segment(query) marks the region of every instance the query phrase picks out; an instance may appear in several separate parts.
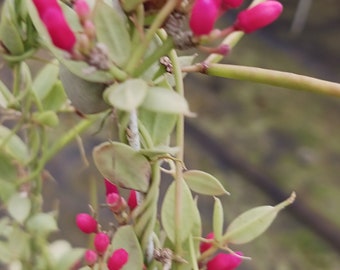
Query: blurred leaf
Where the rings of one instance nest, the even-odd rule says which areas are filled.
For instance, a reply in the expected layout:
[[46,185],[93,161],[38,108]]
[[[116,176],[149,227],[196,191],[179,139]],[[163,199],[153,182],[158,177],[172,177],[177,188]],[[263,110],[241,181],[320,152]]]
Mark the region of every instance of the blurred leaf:
[[19,31],[19,27],[16,24],[14,20],[16,18],[12,18],[13,14],[9,9],[12,7],[10,7],[11,1],[5,1],[2,7],[0,26],[0,39],[2,43],[6,48],[12,55],[20,55],[20,54],[24,53],[24,45]]
[[9,103],[14,100],[14,97],[10,91],[4,83],[0,80],[0,107],[7,108],[8,104]]
[[98,0],[96,3],[93,14],[93,20],[96,27],[96,31],[97,37],[99,42],[104,43],[108,48],[111,59],[119,66],[124,65],[128,59],[130,55],[131,48],[131,44],[126,22],[122,19],[122,15],[112,7],[106,4],[102,0]]
[[215,200],[214,204],[213,217],[213,226],[214,238],[218,241],[220,241],[223,233],[224,214],[223,209],[221,202],[218,198],[215,197],[214,200]]
[[93,158],[97,168],[104,177],[113,183],[119,186],[143,192],[147,192],[150,180],[151,168],[149,162],[144,156],[127,145],[116,142],[106,142],[94,148],[93,154]]
[[8,248],[11,252],[11,255],[12,259],[22,260],[24,261],[29,259],[30,253],[30,240],[31,236],[26,232],[24,231],[19,227],[11,227],[13,228],[8,238]]
[[49,127],[54,127],[58,125],[59,123],[59,119],[57,115],[54,111],[44,111],[42,112],[36,112],[32,114],[32,120],[41,125],[43,125]]
[[22,194],[17,193],[13,195],[12,195],[8,202],[7,210],[12,217],[13,218],[18,222],[22,224],[26,219],[29,216],[31,208],[31,202],[28,197],[22,195]]
[[25,163],[28,159],[29,155],[27,147],[20,137],[15,134],[12,134],[12,131],[6,127],[0,125],[0,147],[1,145],[0,151],[7,154],[13,158],[21,163]]
[[186,182],[190,188],[191,189],[195,192],[205,195],[210,195],[215,196],[229,194],[224,188],[220,182],[213,176],[205,172],[197,170],[189,170],[183,173],[183,177]]
[[128,252],[129,256],[128,261],[121,270],[139,269],[143,269],[143,256],[141,248],[132,226],[128,225],[124,226],[119,227],[117,231],[116,231],[112,240],[112,245],[113,251],[117,249],[123,248],[124,249]]
[[46,235],[50,233],[58,230],[57,222],[56,221],[52,214],[44,213],[38,213],[31,217],[27,220],[27,229],[31,232],[37,234]]
[[73,267],[82,257],[85,251],[85,249],[81,248],[73,248],[64,254],[59,260],[54,269],[57,270],[66,270],[73,269]]
[[57,82],[59,71],[59,64],[57,60],[54,60],[44,66],[39,72],[35,78],[33,82],[32,88],[34,93],[35,93],[39,100],[43,100],[50,92],[53,88],[52,88],[55,83]]
[[8,247],[8,243],[0,240],[0,262],[4,264],[6,264],[10,263],[12,259],[12,255],[11,252]]
[[143,109],[139,109],[139,118],[149,133],[153,142],[155,146],[165,143],[167,139],[173,130],[176,124],[179,115],[173,114],[161,113],[147,110]]
[[187,102],[184,97],[173,91],[165,88],[159,87],[150,87],[147,95],[142,105],[143,108],[152,111],[171,114],[190,114],[189,108]]
[[[190,235],[196,220],[195,208],[196,206],[193,199],[190,190],[183,180],[181,194],[176,194],[175,186],[175,182],[172,183],[168,189],[164,198],[161,213],[161,218],[163,227],[166,233],[170,240],[174,243],[177,234],[179,234],[179,238],[181,242],[183,242],[188,239],[189,235]],[[177,196],[182,199],[181,206],[181,211],[178,213],[176,213],[175,208],[175,201],[177,200]],[[179,228],[175,227],[176,214],[180,215],[179,219],[181,223],[179,224]]]
[[68,97],[71,101],[73,105],[77,109],[83,113],[88,114],[97,113],[105,110],[109,108],[109,105],[105,103],[102,96],[105,88],[105,85],[101,83],[96,83],[87,81],[71,73],[68,69],[61,65],[60,72],[60,78],[63,84],[66,93]]
[[276,217],[279,211],[285,207],[293,202],[295,198],[295,193],[293,193],[288,199],[274,207],[272,206],[262,206],[251,209],[245,212],[232,221],[223,237],[223,240],[233,244],[243,244],[251,241],[263,233],[269,227]]
[[141,79],[129,79],[122,83],[114,84],[108,87],[105,91],[103,95],[105,100],[114,107],[120,110],[127,111],[131,111],[139,107],[143,101],[147,93],[148,87],[147,83]]
[[45,110],[52,110],[56,111],[60,109],[66,102],[67,101],[67,97],[64,90],[64,87],[61,81],[58,80],[53,86],[53,87],[49,93],[43,98],[42,103]]
[[6,180],[4,180],[0,178],[0,187],[1,185],[0,192],[0,200],[4,202],[7,202],[12,195],[16,192],[16,185],[14,182],[10,182]]

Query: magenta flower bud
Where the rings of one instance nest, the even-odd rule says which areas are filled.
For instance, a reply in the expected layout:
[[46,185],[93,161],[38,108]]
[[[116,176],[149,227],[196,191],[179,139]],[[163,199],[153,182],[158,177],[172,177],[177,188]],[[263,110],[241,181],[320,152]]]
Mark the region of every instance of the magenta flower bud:
[[111,193],[106,196],[106,202],[110,209],[113,213],[119,213],[123,211],[127,207],[125,199],[120,196],[119,194],[115,193]]
[[42,18],[43,14],[47,11],[46,10],[51,8],[54,9],[58,9],[61,13],[61,9],[59,5],[56,0],[33,0],[33,2],[39,14],[40,18]]
[[41,18],[44,24],[48,31],[52,41],[55,46],[66,51],[71,52],[76,42],[76,37],[72,30],[68,24],[63,14],[60,9],[54,8],[49,8],[42,14]]
[[243,2],[243,0],[222,0],[221,7],[224,10],[233,9],[231,8],[236,8],[240,7]]
[[107,262],[107,266],[109,270],[119,270],[127,263],[129,256],[129,255],[125,249],[118,249],[113,252],[113,253],[109,258]]
[[106,251],[108,246],[109,246],[110,242],[110,238],[109,237],[106,233],[100,232],[95,235],[94,241],[94,245],[95,249],[99,255],[103,255]]
[[247,9],[239,13],[235,22],[234,25],[235,30],[240,30],[246,33],[250,33],[255,31],[268,25],[275,21],[280,15],[282,12],[283,8],[282,4],[277,1],[267,1],[259,4],[249,9]]
[[111,193],[115,193],[119,194],[119,191],[116,185],[111,182],[107,179],[104,179],[106,191],[106,195],[110,194]]
[[86,250],[85,254],[84,255],[84,259],[86,264],[91,267],[92,266],[97,262],[98,258],[98,256],[96,252],[92,250]]
[[196,0],[192,8],[191,14],[189,22],[190,28],[192,30],[193,34],[197,36],[209,34],[213,29],[215,23],[218,17],[219,13],[219,7],[216,2],[215,0]]
[[81,22],[83,22],[88,19],[90,18],[91,12],[90,8],[86,0],[76,0],[76,1],[73,6],[73,7],[79,18]]
[[87,234],[93,233],[97,232],[97,221],[90,215],[86,213],[79,213],[76,217],[76,223],[79,229],[83,232]]
[[132,211],[138,206],[137,197],[137,191],[133,190],[131,190],[128,198],[128,202],[127,203],[130,209],[130,211]]
[[[206,251],[207,250],[212,247],[212,243],[210,242],[201,242],[200,247],[200,252],[202,253]],[[213,232],[209,232],[211,233],[207,234],[206,238],[207,240],[211,240],[214,239],[214,234]]]
[[[229,254],[222,253],[218,254],[212,259],[207,263],[207,270],[233,270],[235,269],[241,264],[242,260],[241,258],[232,254]],[[236,252],[236,254],[242,256],[242,253],[240,252]]]

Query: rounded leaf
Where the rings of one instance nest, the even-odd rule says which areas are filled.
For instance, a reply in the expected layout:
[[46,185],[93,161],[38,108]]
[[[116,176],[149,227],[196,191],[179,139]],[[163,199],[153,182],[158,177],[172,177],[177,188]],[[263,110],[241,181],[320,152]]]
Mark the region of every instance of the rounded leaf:
[[112,250],[123,249],[127,252],[129,257],[127,262],[122,269],[143,269],[143,254],[137,237],[134,231],[132,226],[128,225],[124,226],[122,226],[116,231],[112,240]]
[[141,79],[131,79],[121,83],[112,85],[107,88],[104,93],[104,99],[115,108],[126,111],[131,111],[139,107],[143,101],[147,93],[148,87],[147,83]]
[[94,148],[93,155],[94,161],[97,168],[102,175],[113,183],[118,186],[143,192],[148,191],[151,171],[151,166],[147,159],[141,154],[125,144],[116,142],[106,142]]
[[214,198],[215,200],[213,214],[213,226],[214,238],[219,242],[222,237],[223,229],[224,217],[223,208],[221,202],[218,198]]
[[163,87],[150,87],[148,92],[142,105],[143,108],[148,110],[153,111],[164,113],[175,114],[190,114],[189,107],[187,102],[185,98],[178,94],[178,93]]
[[215,196],[227,194],[229,195],[229,192],[227,192],[219,181],[213,176],[205,172],[197,170],[189,170],[185,172],[184,171],[183,177],[186,182],[192,191],[205,195],[208,195]]
[[[187,240],[197,219],[197,215],[195,209],[196,205],[193,199],[190,191],[187,185],[183,181],[181,190],[182,194],[176,194],[175,183],[171,184],[166,193],[163,203],[161,212],[161,216],[162,224],[167,235],[170,240],[174,243],[176,238],[176,235],[180,233],[179,238],[182,243]],[[178,213],[176,213],[175,205],[176,205],[177,196],[181,197],[182,201],[181,206],[181,211]],[[178,229],[175,224],[176,218],[176,214],[181,215],[178,217],[180,222]]]
[[8,206],[7,209],[9,213],[17,222],[22,223],[26,220],[30,213],[31,207],[31,202],[28,197],[22,194],[17,193],[13,195],[12,195],[8,202]]
[[58,228],[57,223],[55,219],[51,214],[43,213],[38,213],[27,220],[27,227],[30,232],[36,233],[44,235],[58,230]]

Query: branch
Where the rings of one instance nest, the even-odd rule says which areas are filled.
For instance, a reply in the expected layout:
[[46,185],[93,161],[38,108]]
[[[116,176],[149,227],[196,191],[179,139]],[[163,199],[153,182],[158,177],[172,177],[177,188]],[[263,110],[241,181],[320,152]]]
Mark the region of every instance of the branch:
[[261,83],[286,88],[326,94],[340,97],[340,83],[331,82],[306,76],[288,72],[277,71],[254,67],[243,66],[224,64],[213,64],[201,63],[191,66],[185,67],[181,70],[184,72],[198,72],[209,75],[226,78]]

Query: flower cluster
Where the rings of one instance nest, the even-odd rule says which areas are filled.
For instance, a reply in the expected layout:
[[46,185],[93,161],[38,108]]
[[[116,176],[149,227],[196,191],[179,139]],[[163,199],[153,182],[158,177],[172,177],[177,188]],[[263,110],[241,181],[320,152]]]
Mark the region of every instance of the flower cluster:
[[[230,9],[241,7],[243,0],[196,0],[192,8],[189,22],[191,30],[195,36],[209,35],[214,28],[215,23],[221,14]],[[226,32],[230,33],[233,30],[238,30],[247,33],[251,33],[272,23],[279,17],[283,9],[282,5],[277,1],[272,1],[268,0],[248,9],[242,11],[238,14],[235,22],[231,28]]]
[[[112,252],[109,257],[106,253],[110,251],[109,247],[111,242],[109,234],[113,234],[101,231],[101,227],[97,220],[91,215],[87,213],[79,213],[76,217],[76,223],[78,228],[85,234],[95,234],[93,241],[93,245],[94,249],[89,249],[85,252],[84,259],[87,266],[93,266],[106,257],[106,263],[109,270],[119,270],[127,263],[129,255],[125,249],[117,249]],[[121,196],[116,185],[112,184],[108,179],[104,180],[106,192],[106,205],[115,216],[118,223],[125,224],[128,218],[127,211],[127,207],[131,213],[137,206],[137,191],[131,190],[128,198],[128,202]]]
[[56,0],[32,0],[38,12],[40,18],[44,24],[49,34],[54,45],[59,48],[63,50],[67,51],[71,53],[76,43],[76,37],[74,33],[66,20],[61,8]]

